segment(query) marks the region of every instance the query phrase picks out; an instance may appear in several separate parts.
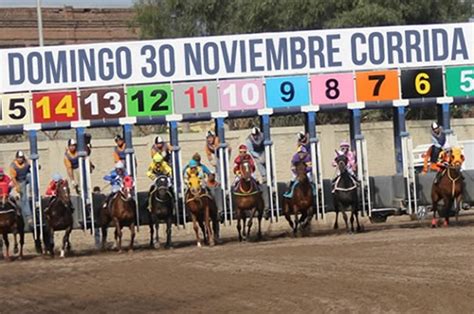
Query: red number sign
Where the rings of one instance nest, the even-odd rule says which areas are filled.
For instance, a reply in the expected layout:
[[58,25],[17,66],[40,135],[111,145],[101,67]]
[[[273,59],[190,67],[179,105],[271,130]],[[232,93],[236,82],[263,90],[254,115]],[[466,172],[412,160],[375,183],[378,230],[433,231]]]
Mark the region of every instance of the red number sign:
[[60,92],[33,93],[33,114],[35,123],[65,122],[78,120],[78,116],[77,93],[74,91],[63,91]]

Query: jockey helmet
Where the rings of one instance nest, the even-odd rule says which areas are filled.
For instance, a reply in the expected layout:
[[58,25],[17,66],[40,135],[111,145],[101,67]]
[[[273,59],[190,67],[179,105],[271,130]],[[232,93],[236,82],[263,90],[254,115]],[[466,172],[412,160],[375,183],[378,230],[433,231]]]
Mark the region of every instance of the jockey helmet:
[[307,150],[305,146],[301,145],[300,145],[297,150],[297,153],[307,153]]
[[114,137],[114,141],[117,142],[120,140],[123,140],[123,137],[119,134],[118,134]]
[[254,135],[258,135],[260,133],[260,129],[257,127],[253,127],[251,131],[251,134]]
[[297,133],[297,139],[301,141],[302,140],[304,139],[306,135],[304,131],[301,131]]
[[163,157],[160,153],[156,153],[155,155],[154,153],[153,160],[156,163],[161,163],[163,161]]
[[350,144],[346,141],[345,140],[341,142],[340,145],[341,149],[343,147],[345,147],[349,148],[350,146]]
[[118,161],[117,163],[116,161],[115,168],[116,169],[124,169],[125,167],[122,161]]
[[163,144],[164,142],[163,138],[161,136],[157,136],[155,139],[155,144]]
[[196,160],[192,159],[191,159],[189,163],[189,167],[191,168],[195,168],[198,167],[198,164]]
[[198,162],[202,161],[201,160],[201,157],[199,153],[196,152],[192,157],[192,159]]
[[54,182],[58,182],[63,179],[62,178],[61,174],[57,173],[56,173],[54,174],[53,174],[52,179]]
[[77,143],[75,139],[71,138],[70,138],[67,143],[68,147],[69,146],[77,145]]
[[433,121],[431,124],[432,131],[433,130],[435,130],[439,128],[439,126],[437,122]]
[[443,150],[446,151],[450,151],[448,152],[452,151],[452,148],[450,144],[449,143],[445,143],[444,147],[443,145]]
[[246,145],[242,144],[239,146],[239,152],[247,152],[248,149]]
[[210,129],[207,133],[206,138],[213,137],[215,137],[215,133],[211,130]]
[[25,158],[25,156],[24,152],[19,150],[19,151],[16,152],[16,158]]

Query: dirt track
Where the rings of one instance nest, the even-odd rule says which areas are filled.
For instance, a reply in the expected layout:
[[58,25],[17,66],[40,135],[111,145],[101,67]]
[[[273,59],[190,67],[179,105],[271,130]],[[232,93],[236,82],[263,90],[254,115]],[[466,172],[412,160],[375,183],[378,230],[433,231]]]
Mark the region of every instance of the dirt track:
[[26,260],[7,263],[0,261],[0,312],[130,312],[281,312],[353,312],[472,313],[474,309],[474,225],[470,216],[461,226],[434,230],[427,228],[427,221],[421,227],[416,223],[408,223],[406,217],[387,224],[375,225],[365,222],[366,232],[353,235],[330,231],[329,224],[313,223],[313,234],[309,237],[295,239],[286,235],[287,224],[271,225],[272,230],[265,229],[265,241],[239,244],[234,239],[234,226],[223,232],[225,243],[212,248],[196,248],[190,241],[191,235],[180,230],[176,236],[178,242],[173,250],[152,250],[141,248],[147,244],[147,229],[141,230],[138,243],[141,247],[133,253],[118,254],[114,252],[100,253],[90,250],[91,238],[78,231],[74,233],[75,256],[66,259],[35,257],[29,245]]

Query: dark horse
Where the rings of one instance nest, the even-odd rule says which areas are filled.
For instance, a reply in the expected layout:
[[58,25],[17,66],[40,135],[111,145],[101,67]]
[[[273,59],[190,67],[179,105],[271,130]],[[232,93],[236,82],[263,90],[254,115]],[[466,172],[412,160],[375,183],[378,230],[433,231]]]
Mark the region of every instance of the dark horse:
[[[10,262],[9,243],[8,234],[12,233],[14,237],[14,253],[18,252],[17,234],[21,235],[20,236],[20,242],[19,259],[23,259],[24,233],[24,221],[19,209],[18,210],[17,205],[10,201],[4,201],[1,209],[0,210],[0,233],[2,234],[5,244],[6,248],[5,259]],[[1,251],[0,255],[2,255]]]
[[154,182],[154,187],[149,197],[150,203],[147,205],[151,207],[148,208],[150,216],[149,224],[150,228],[150,247],[154,247],[154,230],[156,227],[156,241],[159,247],[159,236],[158,232],[159,228],[159,222],[166,222],[167,227],[166,231],[167,237],[165,248],[171,248],[171,234],[174,204],[174,198],[168,187],[168,177],[164,175],[159,175]]
[[359,209],[358,190],[358,184],[348,171],[346,167],[348,160],[346,156],[338,153],[338,154],[335,160],[340,174],[336,179],[334,183],[333,194],[334,204],[336,215],[334,226],[334,229],[338,229],[338,219],[339,211],[342,211],[343,216],[346,226],[346,230],[349,231],[347,216],[345,211],[351,208],[351,215],[350,219],[351,227],[351,231],[354,232],[354,216],[357,224],[357,232],[361,231],[358,216]]
[[431,192],[433,217],[432,222],[432,228],[437,226],[436,212],[441,215],[438,208],[438,201],[443,200],[444,223],[444,227],[449,225],[449,214],[455,202],[456,206],[455,207],[456,221],[458,218],[458,214],[461,206],[463,190],[463,184],[460,170],[462,163],[461,157],[453,150],[453,155],[450,163],[443,172],[441,177],[437,183],[433,183]]
[[47,243],[47,249],[52,257],[54,257],[54,231],[61,230],[65,231],[63,238],[62,249],[61,247],[60,257],[65,257],[65,249],[69,252],[71,251],[70,237],[73,227],[73,209],[71,203],[68,181],[64,180],[59,180],[56,186],[56,197],[51,202],[45,212],[45,218],[49,235],[49,243]]
[[[253,217],[257,211],[258,225],[258,231],[257,235],[260,240],[262,236],[261,229],[261,224],[264,208],[264,203],[262,195],[262,191],[258,188],[256,181],[252,178],[250,162],[245,160],[241,163],[240,168],[241,178],[233,193],[235,202],[236,210],[237,228],[239,237],[239,241],[241,241],[250,235],[250,231],[253,223]],[[249,218],[247,231],[245,230],[247,217]],[[243,220],[243,237],[241,232],[242,227],[241,220]]]
[[[219,231],[218,210],[215,201],[201,185],[200,179],[196,176],[191,176],[188,181],[188,189],[185,196],[185,202],[187,210],[191,213],[193,224],[193,229],[194,229],[198,247],[201,247],[201,242],[198,225],[198,223],[203,233],[205,243],[209,243],[210,247],[214,245],[217,239]],[[210,223],[212,219],[212,228],[211,230]]]
[[132,194],[133,186],[133,179],[129,176],[125,176],[122,183],[121,189],[116,194],[110,202],[109,206],[107,207],[102,206],[100,215],[102,232],[102,249],[105,249],[107,237],[107,229],[112,221],[115,228],[115,236],[116,246],[119,252],[122,252],[121,246],[122,240],[122,230],[123,226],[129,226],[131,234],[131,238],[129,250],[133,252],[133,247],[135,235],[136,211],[136,204]]
[[[292,198],[284,198],[283,205],[283,212],[293,231],[294,235],[296,235],[298,228],[298,224],[302,223],[301,229],[305,229],[309,224],[313,215],[313,202],[314,198],[312,185],[307,175],[305,162],[298,162],[295,167],[296,168],[297,182],[293,192]],[[291,219],[291,214],[294,214],[294,223]],[[298,218],[298,214],[302,214],[299,220]]]

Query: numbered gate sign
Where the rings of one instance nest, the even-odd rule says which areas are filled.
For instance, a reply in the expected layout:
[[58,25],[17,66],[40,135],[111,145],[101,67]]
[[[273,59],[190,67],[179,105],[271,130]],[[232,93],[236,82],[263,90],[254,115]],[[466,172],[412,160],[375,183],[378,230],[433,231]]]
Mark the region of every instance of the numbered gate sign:
[[388,70],[384,71],[356,72],[356,93],[358,101],[386,101],[399,99],[399,89],[398,70]]
[[440,97],[444,96],[443,77],[442,68],[431,68],[429,69],[410,69],[401,71],[402,98],[407,99],[413,98],[436,97]]
[[354,102],[355,98],[353,73],[341,73],[339,74],[333,74],[311,75],[311,90],[312,104],[319,105],[338,103],[347,103]]
[[62,91],[60,92],[49,92],[33,93],[32,99],[33,113],[33,119],[35,123],[65,122],[78,120],[79,114],[78,116],[77,93],[74,91]]
[[171,88],[171,84],[159,84],[157,85],[131,86],[127,87],[127,107],[129,116],[161,116],[173,113],[173,101]]
[[228,80],[220,81],[219,91],[220,101],[220,107],[221,111],[228,111],[258,109],[263,109],[265,99],[262,79],[247,79],[243,80]]
[[308,80],[307,76],[294,76],[290,77],[266,78],[266,97],[267,107],[271,108],[275,108],[299,106],[305,106],[309,105],[309,93]]
[[203,81],[205,82],[174,84],[174,91],[175,113],[180,114],[200,113],[209,112],[215,112],[219,111],[219,103],[217,87],[217,82],[213,81]]
[[0,95],[0,124],[6,125],[31,124],[31,119],[30,104],[31,94],[27,93],[23,93],[19,94],[10,94]]
[[455,97],[460,96],[474,96],[474,66],[464,66],[460,67],[446,67],[446,90],[447,96]]
[[124,90],[120,88],[115,88],[113,89],[89,89],[81,90],[80,95],[81,118],[86,120],[99,119],[108,119],[126,117]]

